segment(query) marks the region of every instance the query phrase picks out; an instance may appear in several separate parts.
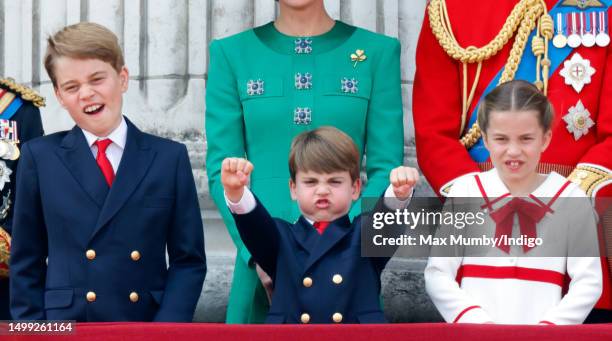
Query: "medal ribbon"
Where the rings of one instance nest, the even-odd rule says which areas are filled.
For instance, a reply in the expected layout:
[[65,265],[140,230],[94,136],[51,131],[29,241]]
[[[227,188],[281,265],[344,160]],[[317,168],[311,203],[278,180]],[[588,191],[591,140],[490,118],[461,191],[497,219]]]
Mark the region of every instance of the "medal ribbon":
[[607,17],[605,12],[604,11],[600,11],[602,12],[599,12],[599,23],[598,27],[599,33],[607,33]]
[[572,12],[571,15],[571,25],[572,29],[571,34],[577,34],[578,32],[577,25],[576,12]]
[[16,143],[20,141],[18,139],[17,126],[17,122],[12,121],[4,119],[0,119],[0,139],[3,140],[8,140],[16,142]]
[[563,29],[563,24],[562,15],[561,13],[557,13],[556,19],[557,18],[556,26],[557,35],[563,34],[564,30]]

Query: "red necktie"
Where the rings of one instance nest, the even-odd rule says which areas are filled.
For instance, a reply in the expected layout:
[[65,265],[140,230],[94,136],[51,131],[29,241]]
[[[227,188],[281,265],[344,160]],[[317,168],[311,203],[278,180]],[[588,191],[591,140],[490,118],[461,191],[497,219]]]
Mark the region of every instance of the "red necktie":
[[97,145],[98,150],[96,158],[96,161],[102,172],[104,176],[109,187],[111,186],[115,177],[114,171],[111,164],[106,155],[106,148],[113,142],[109,139],[102,140],[98,140],[94,143]]
[[[519,198],[514,198],[502,207],[490,213],[491,218],[496,222],[495,238],[500,238],[505,234],[509,239],[512,235],[514,216],[516,213],[519,218],[520,234],[524,235],[528,238],[537,238],[536,225],[544,216],[548,210],[547,207],[528,202]],[[509,254],[510,245],[503,243],[496,246],[505,252]],[[531,247],[527,245],[523,245],[524,252],[529,251]]]
[[315,228],[320,235],[322,235],[326,228],[328,227],[329,223],[330,222],[324,221],[318,221],[320,222],[315,222],[314,225]]

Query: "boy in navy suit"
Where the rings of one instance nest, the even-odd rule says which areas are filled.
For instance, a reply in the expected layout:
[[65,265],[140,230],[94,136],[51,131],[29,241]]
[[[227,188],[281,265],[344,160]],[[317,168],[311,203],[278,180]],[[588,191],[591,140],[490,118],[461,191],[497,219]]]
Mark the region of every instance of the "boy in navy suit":
[[[290,178],[289,185],[292,199],[297,200],[302,215],[295,224],[271,217],[263,206],[246,186],[254,165],[244,159],[228,158],[223,161],[221,178],[228,206],[232,212],[242,239],[256,262],[273,280],[274,288],[271,300],[271,307],[265,323],[382,323],[386,321],[380,306],[380,275],[389,258],[373,258],[361,257],[361,217],[356,217],[352,223],[347,215],[353,201],[359,198],[361,186],[359,175],[359,151],[349,136],[335,128],[322,127],[315,130],[302,133],[293,140],[289,158]],[[419,174],[414,168],[400,166],[391,171],[390,178],[391,183],[384,195],[384,205],[388,210],[406,207]]]
[[64,28],[49,38],[45,59],[45,67],[52,81],[57,99],[77,124],[72,130],[60,132],[30,141],[23,145],[21,161],[18,170],[11,264],[11,312],[14,319],[41,320],[111,321],[191,321],[200,294],[206,271],[202,223],[195,185],[186,148],[181,144],[141,132],[122,113],[122,97],[128,86],[129,77],[116,36],[105,27],[92,23],[79,23]]

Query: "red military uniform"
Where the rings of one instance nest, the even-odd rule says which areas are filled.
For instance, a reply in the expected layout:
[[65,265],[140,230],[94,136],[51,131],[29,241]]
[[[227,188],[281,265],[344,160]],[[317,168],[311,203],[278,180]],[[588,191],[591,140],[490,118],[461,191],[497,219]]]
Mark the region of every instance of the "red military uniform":
[[[589,194],[598,197],[612,197],[612,46],[606,47],[577,47],[569,54],[567,60],[578,53],[583,59],[588,60],[595,71],[591,76],[591,81],[579,92],[565,83],[565,79],[560,73],[563,63],[556,70],[551,70],[547,94],[555,109],[552,143],[542,155],[540,167],[543,172],[556,171],[564,176],[568,176]],[[416,69],[413,98],[413,108],[418,164],[434,190],[440,195],[444,195],[455,179],[465,174],[491,168],[490,161],[478,163],[471,158],[466,149],[459,141],[469,126],[461,132],[463,68],[462,63],[450,57],[432,32],[429,15],[426,13],[417,48]],[[482,47],[488,43],[498,34],[518,0],[481,1],[477,0],[445,0],[451,27],[457,42],[464,48],[470,46]],[[514,39],[511,39],[497,54],[483,61],[481,74],[468,114],[469,118],[487,86],[506,64]],[[563,119],[580,100],[594,124],[577,140]],[[610,276],[607,266],[604,270],[604,287],[602,296],[596,308],[612,309],[612,297],[609,280]],[[476,73],[476,63],[468,67],[467,85],[471,85]],[[534,58],[529,41],[523,55]],[[560,0],[545,0],[549,10]],[[607,235],[609,249],[611,236]]]

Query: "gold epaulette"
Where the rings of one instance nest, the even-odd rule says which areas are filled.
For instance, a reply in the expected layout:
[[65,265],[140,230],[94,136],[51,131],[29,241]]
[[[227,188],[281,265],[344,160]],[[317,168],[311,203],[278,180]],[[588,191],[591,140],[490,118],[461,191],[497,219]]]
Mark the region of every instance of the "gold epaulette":
[[612,179],[612,174],[600,169],[584,165],[580,165],[574,169],[574,171],[567,177],[570,181],[578,185],[588,196],[592,196],[594,192],[598,187],[598,186],[604,182]]
[[6,88],[19,94],[22,99],[30,102],[37,107],[45,107],[45,98],[40,95],[34,90],[23,85],[16,83],[13,79],[9,78],[0,78],[0,86]]
[[11,237],[0,225],[0,278],[7,278],[9,275],[9,267],[8,269],[10,257]]

